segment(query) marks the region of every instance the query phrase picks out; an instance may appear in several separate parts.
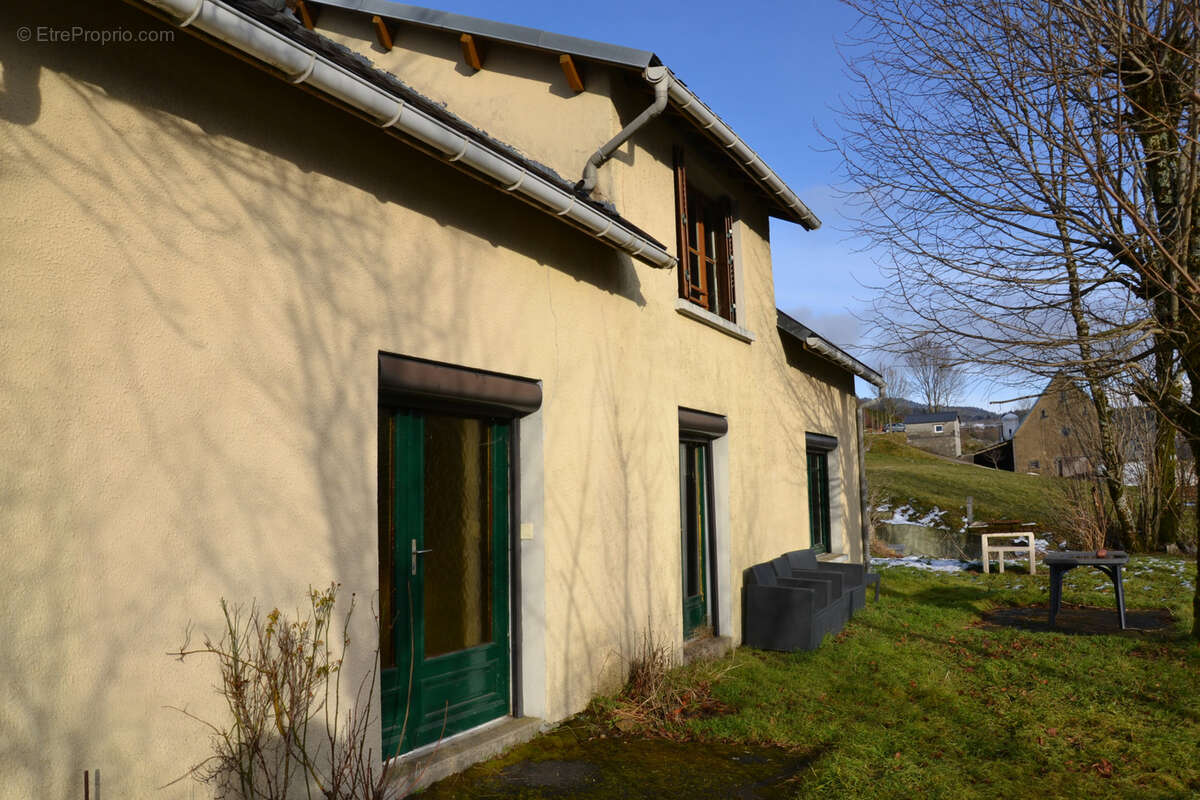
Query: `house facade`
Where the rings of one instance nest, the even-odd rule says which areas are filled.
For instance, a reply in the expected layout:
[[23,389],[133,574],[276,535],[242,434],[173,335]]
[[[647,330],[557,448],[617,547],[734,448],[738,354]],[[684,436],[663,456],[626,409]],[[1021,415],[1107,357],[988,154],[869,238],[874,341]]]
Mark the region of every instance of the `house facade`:
[[1075,477],[1093,475],[1099,462],[1095,455],[1099,450],[1099,430],[1095,410],[1090,399],[1082,389],[1063,372],[1053,377],[1012,436],[1013,459],[1015,471],[1062,477]]
[[960,420],[957,412],[939,412],[935,413],[908,415],[904,420],[907,443],[915,447],[947,457],[958,458],[962,453]]
[[[214,664],[166,657],[188,631],[220,632],[219,599],[292,609],[311,587],[335,581],[358,598],[346,675],[380,673],[372,734],[390,754],[423,754],[440,740],[514,717],[559,721],[622,682],[628,659],[645,636],[678,652],[706,635],[740,641],[742,569],[809,543],[836,557],[861,560],[860,452],[854,377],[880,377],[775,307],[773,269],[816,269],[816,265],[772,265],[768,217],[815,228],[819,222],[776,174],[652,54],[388,3],[305,3],[286,11],[257,0],[164,0],[48,3],[10,27],[133,31],[133,40],[105,48],[67,41],[0,42],[0,197],[3,434],[0,519],[8,565],[5,620],[2,797],[71,796],[84,769],[102,771],[106,797],[191,797],[187,782],[158,790],[206,755],[206,735],[181,712],[218,719]],[[594,152],[655,104],[661,107],[595,167],[590,193],[573,185]]]

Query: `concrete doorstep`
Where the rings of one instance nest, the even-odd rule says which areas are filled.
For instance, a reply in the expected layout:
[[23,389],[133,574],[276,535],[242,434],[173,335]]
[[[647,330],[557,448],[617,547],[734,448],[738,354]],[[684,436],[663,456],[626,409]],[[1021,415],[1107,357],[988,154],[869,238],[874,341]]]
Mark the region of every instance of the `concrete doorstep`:
[[685,665],[698,661],[716,660],[723,657],[732,650],[732,639],[727,636],[710,636],[697,638],[684,643],[682,651],[682,660]]
[[465,770],[475,764],[497,756],[515,746],[526,742],[538,735],[544,725],[542,719],[531,717],[517,718],[505,717],[438,742],[433,743],[398,757],[389,764],[389,784],[400,791],[400,796],[406,796],[421,790],[444,778]]

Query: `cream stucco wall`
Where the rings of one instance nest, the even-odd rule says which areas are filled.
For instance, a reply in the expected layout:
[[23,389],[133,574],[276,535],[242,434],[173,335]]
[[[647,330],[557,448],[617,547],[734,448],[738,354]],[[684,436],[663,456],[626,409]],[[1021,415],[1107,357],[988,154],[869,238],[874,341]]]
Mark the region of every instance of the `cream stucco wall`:
[[[677,314],[675,273],[648,268],[205,44],[180,35],[174,44],[99,46],[0,43],[0,498],[6,576],[0,652],[3,798],[71,796],[83,769],[101,769],[106,797],[192,797],[188,782],[156,790],[205,755],[205,734],[170,705],[215,718],[214,665],[166,657],[187,629],[219,631],[218,598],[294,607],[309,586],[336,580],[359,598],[349,673],[368,671],[376,636],[369,608],[376,590],[376,356],[385,350],[542,380],[542,462],[520,465],[544,476],[545,620],[525,620],[545,631],[546,716],[561,719],[619,680],[626,657],[646,630],[678,646],[680,621],[677,406],[727,415],[734,634],[740,629],[737,586],[743,567],[808,542],[804,432],[837,435],[845,537],[854,544],[859,526],[852,384],[848,376],[781,340],[776,328],[765,209],[738,186],[741,323],[758,337],[750,345]],[[673,242],[668,124],[627,148],[608,174],[620,211],[665,242]],[[146,28],[159,24],[125,4],[79,2],[40,8],[37,25]],[[546,113],[571,119],[557,104],[596,101],[555,96]]]
[[1068,477],[1093,474],[1094,454],[1099,451],[1099,429],[1095,410],[1088,396],[1065,375],[1057,375],[1050,381],[1013,436],[1014,462],[1016,471],[1056,476]]

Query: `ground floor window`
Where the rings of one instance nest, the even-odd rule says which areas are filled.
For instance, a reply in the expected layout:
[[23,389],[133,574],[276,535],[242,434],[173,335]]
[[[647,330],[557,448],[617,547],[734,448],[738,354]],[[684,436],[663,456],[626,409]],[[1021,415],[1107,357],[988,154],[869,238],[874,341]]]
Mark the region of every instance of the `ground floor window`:
[[681,546],[681,570],[683,605],[683,632],[684,640],[717,633],[717,558],[714,503],[714,441],[722,440],[729,428],[724,416],[679,407],[679,459]]
[[711,535],[711,446],[706,442],[684,441],[680,443],[681,544],[683,588],[683,617],[684,639],[691,638],[710,626],[712,594],[709,590]]
[[824,452],[808,452],[808,479],[810,526],[813,548],[821,552],[829,552],[831,548],[831,533],[828,470],[828,454]]
[[812,548],[820,552],[832,552],[832,520],[830,498],[830,473],[829,460],[830,454],[838,445],[835,437],[811,433],[807,433],[806,439],[810,534]]

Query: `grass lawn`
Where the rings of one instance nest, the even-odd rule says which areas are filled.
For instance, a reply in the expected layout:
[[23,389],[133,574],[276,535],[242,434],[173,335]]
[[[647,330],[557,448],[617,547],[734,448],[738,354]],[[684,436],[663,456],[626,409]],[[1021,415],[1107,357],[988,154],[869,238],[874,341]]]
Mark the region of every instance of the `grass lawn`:
[[943,519],[947,525],[957,529],[966,513],[966,497],[973,496],[975,520],[1018,519],[1040,523],[1053,530],[1055,507],[1061,503],[1060,479],[994,470],[941,458],[904,444],[904,434],[868,435],[868,450],[865,456],[869,485],[889,498],[893,508],[908,504],[917,512],[913,517],[921,517],[935,507],[952,512]]
[[[653,767],[632,766],[654,744],[638,741],[648,731],[629,726],[629,699],[600,698],[588,712],[552,733],[431,789],[429,797],[560,797],[564,790],[502,783],[506,773],[541,774],[568,767],[610,776],[618,785],[585,796],[659,797],[665,781],[679,797],[728,796],[695,788],[740,760],[711,761],[711,754],[732,752],[730,746],[779,745],[800,765],[781,782],[762,784],[747,797],[1004,798],[1200,797],[1200,649],[1189,638],[1195,562],[1163,557],[1134,558],[1128,568],[1127,605],[1130,609],[1168,608],[1176,615],[1175,627],[1152,634],[1075,635],[982,625],[984,611],[1046,602],[1046,574],[933,573],[898,567],[883,570],[883,598],[858,614],[841,634],[815,652],[788,654],[741,649],[725,660],[675,669],[665,677],[675,699],[685,687],[708,686],[702,704],[724,712],[687,719],[677,709],[653,729],[667,740],[654,753]],[[1064,581],[1064,603],[1113,607],[1111,586],[1099,572],[1077,568]]]
[[[774,743],[803,748],[817,756],[797,785],[797,796],[928,797],[1196,797],[1200,792],[1200,649],[1184,636],[1191,623],[1191,590],[1196,564],[1179,559],[1135,558],[1128,569],[1127,607],[1167,607],[1177,615],[1178,629],[1157,635],[1076,636],[980,626],[980,612],[999,606],[1033,604],[1046,601],[1048,576],[1009,572],[1003,575],[923,573],[904,568],[884,570],[884,598],[860,613],[840,636],[813,653],[783,654],[741,649],[733,656],[734,667],[714,686],[715,694],[737,712],[687,723],[696,737]],[[1098,571],[1077,569],[1066,574],[1064,602],[1112,607],[1112,587]]]

